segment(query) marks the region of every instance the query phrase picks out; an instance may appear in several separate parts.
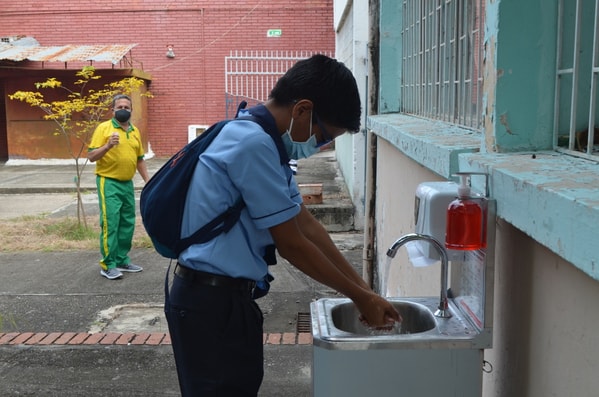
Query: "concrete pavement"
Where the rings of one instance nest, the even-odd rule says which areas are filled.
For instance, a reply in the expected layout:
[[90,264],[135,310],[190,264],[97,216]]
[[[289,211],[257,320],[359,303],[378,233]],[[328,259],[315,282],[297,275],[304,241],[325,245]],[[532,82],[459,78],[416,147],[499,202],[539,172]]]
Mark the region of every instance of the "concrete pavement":
[[[40,395],[47,396],[160,396],[179,395],[174,364],[166,324],[162,312],[164,277],[169,262],[150,249],[138,249],[131,252],[133,262],[144,265],[144,272],[126,275],[122,280],[109,281],[99,275],[98,252],[0,252],[0,396]],[[309,305],[312,300],[337,294],[328,288],[310,279],[279,257],[279,263],[271,269],[275,279],[270,294],[257,301],[264,312],[265,379],[259,396],[311,396],[311,347]],[[72,216],[75,210],[72,166],[44,164],[10,165],[0,165],[0,221],[17,216]],[[299,163],[298,183],[323,183],[324,204],[309,207],[332,232],[332,238],[361,273],[362,235],[352,231],[353,209],[342,184],[332,152],[324,152]],[[97,213],[93,167],[89,165],[81,185],[89,192],[84,199],[89,214]],[[147,161],[151,174],[163,163],[157,158]]]
[[[4,165],[0,164],[0,219],[8,219],[25,215],[76,216],[76,189],[75,180],[77,175],[75,165],[42,160],[36,163],[13,160]],[[307,184],[322,183],[322,190],[324,199],[322,204],[307,206],[325,225],[331,232],[353,231],[353,206],[338,170],[333,151],[329,150],[318,153],[310,159],[299,160],[299,171],[295,178],[300,185]],[[97,203],[94,164],[88,164],[83,167],[80,184],[82,193],[82,199],[91,214],[97,213]],[[164,164],[164,159],[153,158],[146,161],[150,176]],[[143,184],[141,177],[136,173],[134,181],[138,194]]]

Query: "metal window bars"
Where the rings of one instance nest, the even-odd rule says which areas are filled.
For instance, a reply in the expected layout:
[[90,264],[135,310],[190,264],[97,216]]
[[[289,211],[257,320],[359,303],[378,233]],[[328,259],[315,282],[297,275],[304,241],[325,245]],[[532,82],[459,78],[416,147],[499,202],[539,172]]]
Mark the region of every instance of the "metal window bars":
[[[599,0],[582,0],[570,1],[558,0],[558,17],[556,63],[556,77],[554,107],[554,147],[558,151],[597,161],[599,157],[599,127],[597,117],[599,111],[597,99],[597,81],[599,77]],[[587,9],[583,10],[583,6],[587,8],[594,2],[594,9],[592,13]]]
[[483,55],[484,2],[480,0],[405,0],[402,4],[402,77],[400,81],[400,112],[443,121],[480,131],[483,127],[482,101]]
[[243,100],[247,101],[249,106],[264,102],[268,99],[270,92],[280,77],[292,66],[298,61],[319,53],[329,56],[334,56],[330,52],[324,51],[231,51],[229,56],[225,56],[225,91],[227,107],[226,112],[226,118],[234,117],[238,104]]

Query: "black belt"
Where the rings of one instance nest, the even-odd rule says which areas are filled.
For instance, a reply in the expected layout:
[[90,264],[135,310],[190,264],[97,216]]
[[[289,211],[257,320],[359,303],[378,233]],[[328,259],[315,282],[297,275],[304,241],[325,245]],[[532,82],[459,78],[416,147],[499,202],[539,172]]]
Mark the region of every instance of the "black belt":
[[194,270],[181,265],[177,264],[174,271],[176,275],[192,283],[197,285],[219,287],[242,290],[251,291],[255,288],[256,282],[252,280],[241,278],[235,278]]

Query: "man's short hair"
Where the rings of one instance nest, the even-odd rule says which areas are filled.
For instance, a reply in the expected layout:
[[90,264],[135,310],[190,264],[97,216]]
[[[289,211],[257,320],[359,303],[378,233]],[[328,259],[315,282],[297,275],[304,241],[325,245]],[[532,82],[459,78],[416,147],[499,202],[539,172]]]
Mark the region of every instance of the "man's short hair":
[[321,54],[317,54],[307,59],[300,60],[293,66],[278,80],[269,97],[278,103],[284,105],[290,104],[297,100],[308,99],[314,103],[314,112],[324,121],[338,128],[344,128],[351,132],[357,132],[360,128],[361,107],[359,93],[355,79],[350,70],[341,62]]
[[122,94],[118,94],[114,96],[111,103],[111,108],[114,108],[116,101],[120,99],[127,99],[132,105],[132,101],[131,99],[128,95]]

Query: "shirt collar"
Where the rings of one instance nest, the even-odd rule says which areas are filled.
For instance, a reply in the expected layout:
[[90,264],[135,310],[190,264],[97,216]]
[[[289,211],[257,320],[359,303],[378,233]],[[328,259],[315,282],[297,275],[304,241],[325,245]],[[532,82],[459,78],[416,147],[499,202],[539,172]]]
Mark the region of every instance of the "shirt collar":
[[281,162],[281,166],[289,162],[289,158],[281,137],[281,135],[276,126],[276,122],[274,118],[267,108],[262,104],[258,105],[246,110],[241,110],[239,114],[240,117],[248,113],[256,118],[260,121],[260,124],[267,134],[271,136],[278,150]]
[[[118,128],[120,128],[124,130],[118,121],[114,118],[111,119],[111,120],[113,127]],[[126,131],[129,132],[132,130],[133,130],[133,126],[130,122],[128,128]]]

